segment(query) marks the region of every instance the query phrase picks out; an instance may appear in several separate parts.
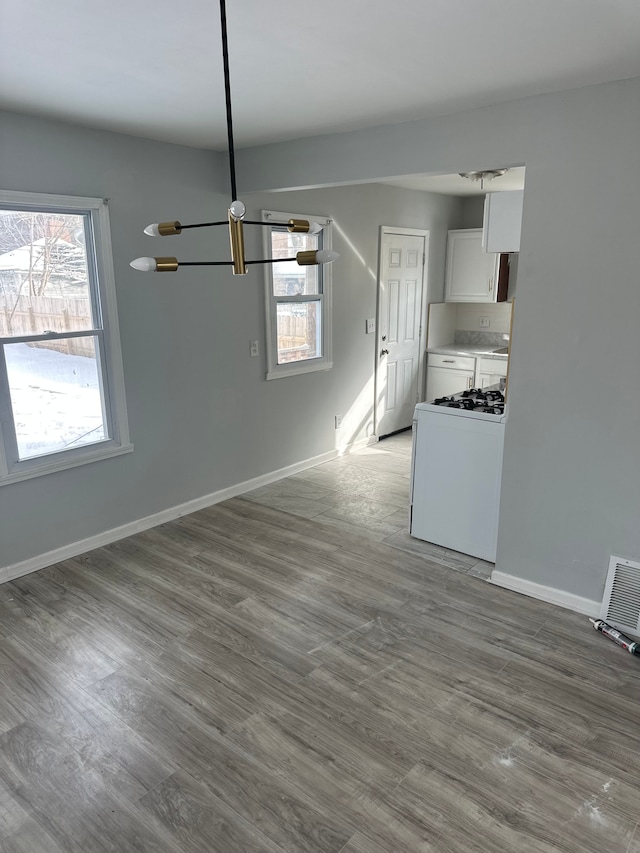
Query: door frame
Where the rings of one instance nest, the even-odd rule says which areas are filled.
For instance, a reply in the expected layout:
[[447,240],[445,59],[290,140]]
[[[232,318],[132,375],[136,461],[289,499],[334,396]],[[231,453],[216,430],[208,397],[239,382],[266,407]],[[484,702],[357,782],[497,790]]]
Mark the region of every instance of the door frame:
[[380,382],[379,370],[380,366],[379,349],[381,343],[379,339],[381,290],[383,270],[383,260],[382,249],[384,236],[390,234],[405,236],[415,236],[424,238],[424,254],[422,268],[422,284],[420,305],[418,309],[420,322],[419,328],[418,349],[418,401],[421,401],[424,393],[424,383],[425,361],[423,346],[426,337],[428,301],[427,297],[428,279],[428,265],[430,246],[430,230],[381,225],[379,229],[378,250],[378,270],[376,292],[376,318],[374,364],[374,389],[373,412],[374,435],[378,439],[378,394]]

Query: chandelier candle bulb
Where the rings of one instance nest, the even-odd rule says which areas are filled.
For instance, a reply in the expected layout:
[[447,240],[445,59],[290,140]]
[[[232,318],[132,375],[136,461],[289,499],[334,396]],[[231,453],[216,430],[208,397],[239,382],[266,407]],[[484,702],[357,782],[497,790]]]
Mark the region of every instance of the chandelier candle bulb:
[[149,257],[141,257],[137,258],[130,262],[130,266],[134,269],[145,272],[152,271],[156,271],[156,259]]
[[316,256],[316,263],[323,264],[330,263],[339,258],[339,254],[333,250],[327,249],[322,249],[315,252]]
[[167,236],[181,233],[182,229],[182,224],[178,221],[173,221],[171,222],[154,223],[149,225],[144,229],[144,233],[149,236]]
[[321,250],[311,250],[298,252],[296,258],[298,265],[316,265],[330,263],[337,259],[339,257],[338,253],[328,249],[323,249]]
[[179,265],[176,257],[160,257],[156,258],[144,257],[140,257],[129,263],[131,267],[139,271],[150,272],[148,271],[159,272],[173,272],[177,271]]

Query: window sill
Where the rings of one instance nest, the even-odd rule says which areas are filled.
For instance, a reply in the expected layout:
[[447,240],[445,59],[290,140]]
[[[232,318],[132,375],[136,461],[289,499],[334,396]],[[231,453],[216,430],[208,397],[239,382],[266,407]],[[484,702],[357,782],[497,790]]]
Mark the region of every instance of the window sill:
[[85,455],[79,456],[71,460],[61,460],[48,464],[42,464],[32,468],[14,472],[0,478],[0,487],[25,480],[43,476],[47,474],[66,470],[98,461],[115,457],[133,452],[134,448],[132,443],[119,446],[93,450]]
[[267,372],[266,377],[267,380],[279,379],[291,376],[323,371],[331,369],[333,366],[333,362],[323,362],[320,364],[296,365],[295,367],[284,369],[276,369]]

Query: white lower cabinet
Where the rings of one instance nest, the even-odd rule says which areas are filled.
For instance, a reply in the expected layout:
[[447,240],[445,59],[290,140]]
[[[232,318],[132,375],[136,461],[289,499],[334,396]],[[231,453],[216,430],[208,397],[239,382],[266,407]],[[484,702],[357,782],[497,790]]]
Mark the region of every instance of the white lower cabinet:
[[426,399],[430,401],[440,397],[453,395],[474,387],[476,359],[472,357],[462,357],[431,353],[427,359],[427,376]]
[[483,373],[478,374],[477,388],[487,388],[492,386],[499,385],[501,379],[506,379],[506,375],[498,373]]
[[501,379],[506,379],[508,359],[461,356],[438,353],[428,353],[427,360],[426,401],[431,401],[437,398],[454,395],[474,387],[483,388],[499,385]]
[[477,365],[477,374],[476,383],[477,387],[482,388],[498,385],[501,379],[506,379],[507,367],[507,359],[495,359],[479,358]]

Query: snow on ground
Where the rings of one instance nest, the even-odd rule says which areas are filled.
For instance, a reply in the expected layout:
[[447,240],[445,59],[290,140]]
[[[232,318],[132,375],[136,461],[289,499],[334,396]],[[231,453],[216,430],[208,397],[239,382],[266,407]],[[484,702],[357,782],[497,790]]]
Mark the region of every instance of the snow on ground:
[[20,459],[27,458],[103,440],[107,437],[104,423],[97,363],[95,359],[67,354],[22,343],[7,344],[4,348]]

